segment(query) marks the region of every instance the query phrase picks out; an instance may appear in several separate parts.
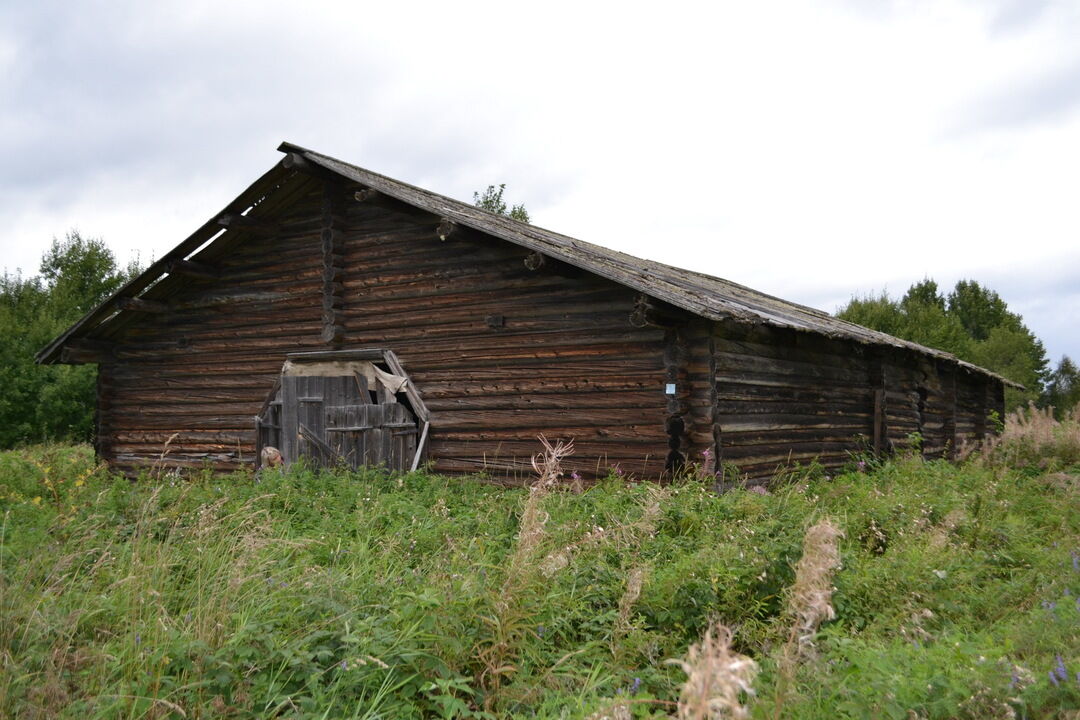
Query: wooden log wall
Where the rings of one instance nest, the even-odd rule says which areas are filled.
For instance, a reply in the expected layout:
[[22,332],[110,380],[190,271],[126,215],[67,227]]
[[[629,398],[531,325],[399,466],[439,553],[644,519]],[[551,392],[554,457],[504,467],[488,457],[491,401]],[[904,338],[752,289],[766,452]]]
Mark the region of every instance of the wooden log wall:
[[669,449],[665,388],[671,344],[660,327],[634,328],[628,320],[636,299],[630,290],[552,261],[543,261],[506,242],[435,224],[422,217],[407,218],[358,207],[345,243],[344,309],[347,347],[385,346],[395,351],[432,414],[428,453],[438,472],[484,472],[498,478],[531,477],[530,457],[538,451],[537,435],[574,440],[576,451],[565,467],[586,477],[604,476],[612,468],[652,478],[663,472]]
[[[765,327],[742,328],[730,324],[715,323],[709,336],[700,340],[695,354],[694,377],[703,377],[706,360],[714,367],[714,389],[695,385],[695,418],[707,416],[710,400],[705,393],[716,392],[712,423],[694,428],[695,450],[701,453],[718,435],[722,462],[738,467],[739,472],[753,479],[768,479],[777,469],[794,463],[807,464],[815,460],[827,467],[837,467],[850,462],[852,453],[866,451],[873,433],[874,395],[869,361],[849,344],[806,334]],[[702,342],[712,350],[703,356]]]
[[672,371],[672,339],[657,327],[634,328],[629,321],[636,295],[623,287],[553,262],[525,264],[529,253],[510,244],[461,229],[442,228],[437,218],[390,205],[352,200],[354,192],[328,194],[321,181],[311,180],[288,209],[275,215],[274,232],[251,236],[225,253],[210,247],[196,259],[221,279],[187,277],[183,288],[154,301],[168,304],[166,313],[140,314],[115,333],[113,357],[101,373],[101,456],[128,473],[157,464],[168,442],[164,467],[210,466],[222,470],[253,464],[255,443],[254,418],[274,384],[287,352],[327,348],[386,347],[396,352],[432,414],[428,453],[438,472],[486,472],[498,480],[531,475],[530,459],[538,450],[537,434],[574,440],[577,450],[566,467],[587,477],[603,476],[616,464],[623,472],[651,478],[662,473],[670,448],[665,382]]
[[320,241],[322,188],[318,183],[300,180],[298,204],[280,215],[274,233],[250,232],[239,246],[229,250],[211,246],[199,262],[217,272],[220,278],[185,276],[182,288],[171,293],[168,312],[140,315],[115,332],[112,358],[99,366],[99,454],[120,470],[133,474],[142,468],[209,467],[224,470],[253,465],[255,446],[254,419],[279,375],[286,352],[325,349],[322,339],[323,254]]
[[766,480],[782,467],[816,461],[828,468],[843,467],[860,454],[874,451],[884,454],[912,449],[916,437],[921,438],[922,454],[928,458],[952,458],[959,443],[981,439],[990,429],[985,419],[989,410],[1004,408],[1004,393],[1002,384],[913,352],[866,347],[806,334],[764,327],[746,328],[727,323],[714,323],[709,331],[690,329],[689,372],[692,388],[690,433],[693,458],[718,448],[720,460],[751,480]]

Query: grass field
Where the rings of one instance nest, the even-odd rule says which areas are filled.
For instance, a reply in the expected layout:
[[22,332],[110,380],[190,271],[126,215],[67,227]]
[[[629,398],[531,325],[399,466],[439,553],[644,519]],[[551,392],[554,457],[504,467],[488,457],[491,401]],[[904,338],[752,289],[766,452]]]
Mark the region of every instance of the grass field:
[[0,718],[258,718],[681,717],[832,718],[1080,718],[1080,424],[1031,415],[1011,422],[999,445],[958,465],[904,457],[829,476],[815,467],[779,479],[770,495],[738,489],[719,496],[692,475],[664,488],[614,478],[577,494],[557,487],[506,490],[464,478],[313,471],[179,478],[163,472],[132,482],[109,474],[83,446],[41,446],[0,453]]

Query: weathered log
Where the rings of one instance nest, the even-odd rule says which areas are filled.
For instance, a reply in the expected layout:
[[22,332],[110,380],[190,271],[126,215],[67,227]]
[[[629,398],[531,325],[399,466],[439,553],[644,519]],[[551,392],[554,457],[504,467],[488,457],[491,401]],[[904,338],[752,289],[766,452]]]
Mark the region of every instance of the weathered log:
[[440,241],[445,241],[458,232],[458,225],[447,218],[443,218],[436,229],[436,234]]
[[149,313],[165,313],[170,312],[171,308],[165,303],[133,297],[121,297],[116,302],[117,307],[122,310]]
[[174,259],[168,261],[165,266],[166,272],[172,275],[182,275],[193,278],[200,279],[215,280],[220,278],[220,272],[216,269],[204,264],[182,259]]
[[320,337],[323,343],[330,344],[341,344],[344,340],[346,331],[345,328],[339,325],[327,325],[323,327]]
[[218,224],[230,230],[241,230],[262,235],[272,235],[282,232],[282,225],[274,220],[266,218],[261,215],[251,216],[236,214],[226,214],[218,217]]
[[525,257],[524,262],[525,267],[532,271],[536,271],[546,266],[546,258],[541,252],[533,252]]

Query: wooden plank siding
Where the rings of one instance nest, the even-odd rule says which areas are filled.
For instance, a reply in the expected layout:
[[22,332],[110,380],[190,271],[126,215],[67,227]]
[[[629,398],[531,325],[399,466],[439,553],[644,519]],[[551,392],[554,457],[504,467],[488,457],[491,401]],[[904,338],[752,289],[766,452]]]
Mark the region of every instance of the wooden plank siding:
[[[165,466],[231,469],[254,462],[255,420],[281,369],[286,353],[308,350],[383,347],[394,350],[432,412],[428,452],[438,472],[487,472],[499,478],[530,475],[537,434],[574,440],[577,450],[567,467],[591,478],[617,464],[625,472],[653,478],[662,471],[669,451],[668,408],[663,386],[679,356],[678,342],[657,327],[635,328],[628,321],[636,293],[615,283],[553,263],[534,271],[524,265],[525,250],[477,233],[457,233],[441,242],[430,214],[355,202],[335,207],[334,277],[327,278],[322,229],[327,211],[322,184],[312,181],[276,220],[276,233],[249,237],[224,253],[212,246],[196,260],[219,271],[220,280],[186,279],[182,289],[170,288],[168,313],[137,315],[112,332],[113,358],[101,366],[98,453],[117,468],[131,473],[156,464],[169,441]],[[333,323],[344,330],[339,343],[323,343],[328,285],[333,285]]]

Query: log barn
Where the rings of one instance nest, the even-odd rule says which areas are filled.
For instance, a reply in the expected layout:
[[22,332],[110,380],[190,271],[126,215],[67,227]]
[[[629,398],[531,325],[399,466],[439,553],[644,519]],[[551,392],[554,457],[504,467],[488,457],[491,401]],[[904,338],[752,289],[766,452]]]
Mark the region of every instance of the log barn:
[[439,473],[481,473],[504,481],[527,475],[539,434],[575,441],[568,469],[591,479],[614,471],[652,479],[694,464],[715,473],[720,463],[750,479],[765,479],[785,465],[816,461],[830,468],[849,462],[854,453],[894,451],[920,439],[923,453],[940,457],[993,431],[990,414],[1002,412],[1005,379],[944,352],[913,344],[709,275],[645,260],[497,215],[286,142],[279,162],[195,232],[44,348],[36,358],[42,363],[97,363],[97,452],[103,460],[132,475],[163,461],[169,467],[229,470],[256,465],[261,447],[277,446],[288,463],[305,456],[315,463],[381,464],[405,471],[427,462]]

